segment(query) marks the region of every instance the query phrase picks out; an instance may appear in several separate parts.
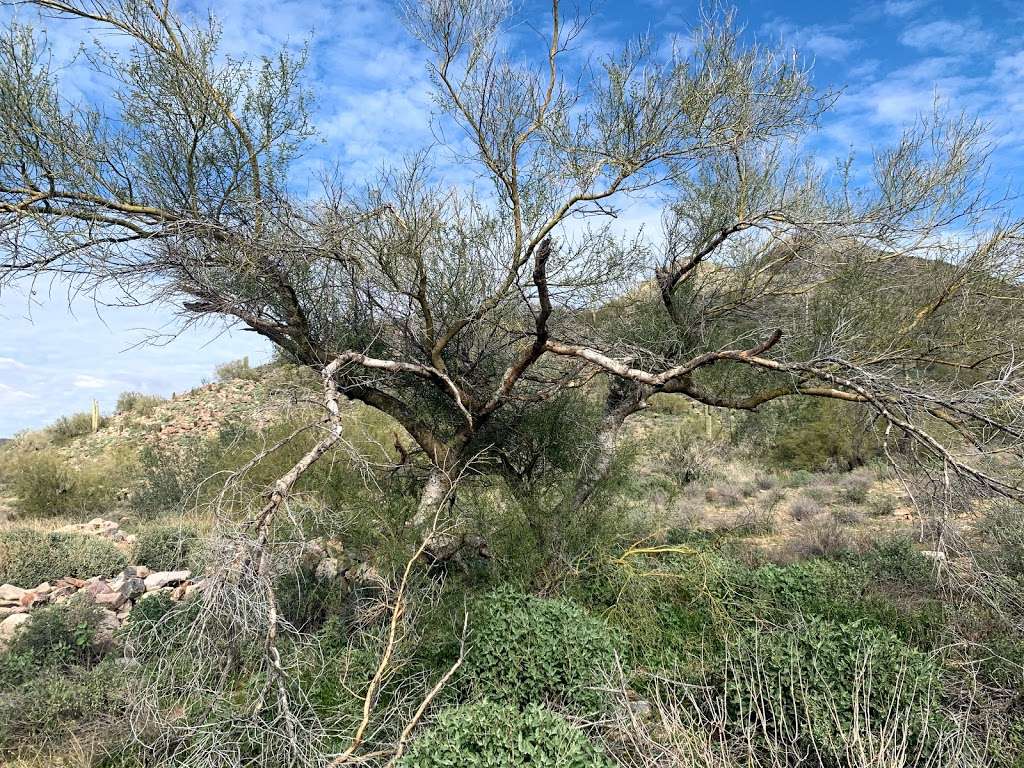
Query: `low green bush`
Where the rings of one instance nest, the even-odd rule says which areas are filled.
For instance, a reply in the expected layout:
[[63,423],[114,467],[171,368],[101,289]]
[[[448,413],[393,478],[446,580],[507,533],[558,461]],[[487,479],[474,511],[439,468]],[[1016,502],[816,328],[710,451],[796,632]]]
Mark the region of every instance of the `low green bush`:
[[75,467],[51,449],[31,452],[19,451],[5,459],[2,470],[7,485],[17,498],[16,508],[20,516],[34,518],[46,518],[66,516],[88,516],[106,511],[115,504],[122,486],[127,483],[133,467],[131,460],[123,456],[104,457]]
[[157,524],[146,526],[138,531],[135,546],[135,558],[136,564],[144,565],[155,571],[164,571],[186,569],[197,571],[201,569],[200,537],[196,529],[189,526],[172,524]]
[[502,588],[488,594],[479,601],[472,615],[470,648],[463,666],[462,687],[470,697],[512,702],[518,704],[557,702],[580,710],[595,711],[601,708],[602,696],[595,688],[602,682],[602,674],[612,666],[616,644],[607,625],[565,599],[543,599]]
[[738,438],[767,454],[773,463],[782,468],[821,471],[838,469],[847,470],[861,466],[880,453],[880,442],[877,435],[862,422],[862,411],[846,403],[811,398],[771,404],[761,412],[745,419],[741,424]]
[[164,402],[164,398],[154,395],[147,395],[139,392],[129,391],[120,394],[117,401],[116,411],[122,414],[129,413],[143,416],[151,414],[158,404]]
[[984,565],[992,571],[1013,578],[1024,578],[1024,506],[1018,502],[1001,500],[989,503],[983,512],[977,528],[982,545],[980,555]]
[[530,705],[521,710],[492,702],[481,702],[448,709],[441,713],[433,725],[413,741],[409,751],[398,764],[403,768],[510,768],[514,766],[535,766],[539,768],[611,768],[614,764],[586,736],[562,717],[537,705]]
[[258,381],[261,377],[260,368],[255,368],[251,367],[247,356],[240,359],[232,361],[216,366],[215,371],[217,377],[219,381],[224,382],[239,379]]
[[100,651],[93,645],[102,614],[102,609],[86,600],[72,600],[64,604],[43,606],[32,611],[29,619],[17,631],[8,648],[9,655],[31,658],[36,666],[61,667],[91,664],[99,660]]
[[806,486],[814,481],[814,474],[808,470],[804,469],[797,469],[784,474],[782,478],[782,485],[786,488],[798,488]]
[[934,564],[918,551],[911,540],[905,537],[895,537],[876,542],[872,546],[862,557],[862,562],[869,572],[872,581],[877,584],[895,584],[930,591],[935,587]]
[[[88,434],[92,432],[92,415],[87,412],[81,412],[61,417],[46,429],[56,440],[68,440]],[[107,422],[106,417],[100,417],[99,427],[105,426]]]
[[111,576],[124,569],[128,564],[125,554],[106,538],[91,535],[56,532],[45,533],[32,528],[16,527],[0,532],[0,583],[9,583],[25,588],[32,588],[45,581],[53,581],[65,576],[84,578],[95,576]]
[[930,657],[913,649],[882,628],[862,626],[859,622],[841,624],[811,617],[804,622],[771,631],[757,626],[742,631],[725,665],[722,683],[730,711],[731,727],[753,729],[780,741],[795,734],[809,752],[818,754],[827,766],[837,763],[856,739],[883,732],[905,738],[915,751],[927,752],[927,744],[941,724],[936,705],[939,691],[939,667]]
[[140,453],[140,460],[142,480],[132,493],[129,504],[133,512],[143,519],[150,520],[169,513],[180,512],[188,498],[212,472],[209,468],[213,441],[192,441],[185,451],[163,450],[146,447]]
[[893,634],[914,647],[931,648],[939,641],[945,618],[942,601],[932,595],[931,571],[919,572],[917,560],[926,560],[902,540],[881,543],[863,556],[845,555],[839,559],[817,558],[784,565],[768,564],[739,573],[734,616],[749,620],[760,619],[786,623],[796,617],[818,617],[841,623],[859,622],[866,627],[877,627]]
[[97,756],[113,749],[116,743],[126,743],[131,737],[125,720],[118,715],[129,705],[127,691],[129,679],[114,659],[108,659],[92,667],[77,667],[65,670],[48,669],[7,690],[0,698],[0,761],[16,752],[20,744],[38,751],[49,749],[56,754],[70,755],[87,747],[85,742],[91,742]]
[[135,658],[145,661],[162,658],[171,655],[173,651],[189,641],[188,630],[199,616],[200,604],[198,600],[173,601],[166,592],[151,592],[136,601],[124,626],[123,638],[126,648],[130,649]]

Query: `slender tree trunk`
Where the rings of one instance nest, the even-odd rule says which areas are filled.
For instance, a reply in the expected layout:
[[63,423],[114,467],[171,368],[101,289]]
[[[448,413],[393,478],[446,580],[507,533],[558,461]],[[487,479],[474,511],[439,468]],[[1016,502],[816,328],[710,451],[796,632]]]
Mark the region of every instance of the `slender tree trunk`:
[[570,513],[579,511],[608,476],[612,468],[620,429],[626,418],[646,406],[646,388],[618,379],[613,379],[609,384],[609,390],[605,403],[605,413],[600,424],[591,457],[581,466],[572,495],[568,497],[565,511]]
[[451,503],[452,481],[450,473],[438,467],[433,467],[420,494],[418,508],[412,522],[415,527],[422,529],[431,526],[437,517],[440,523],[440,514],[443,506]]

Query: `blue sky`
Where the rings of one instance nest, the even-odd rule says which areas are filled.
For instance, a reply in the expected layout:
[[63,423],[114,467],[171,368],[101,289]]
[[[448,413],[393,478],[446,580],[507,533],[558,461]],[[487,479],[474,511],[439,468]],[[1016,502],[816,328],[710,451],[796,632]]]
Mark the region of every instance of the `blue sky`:
[[[989,123],[996,145],[993,160],[995,182],[1019,190],[1024,179],[1024,0],[943,1],[939,0],[859,0],[827,3],[774,0],[738,0],[735,5],[748,34],[768,43],[782,41],[799,49],[812,62],[816,85],[844,89],[836,108],[824,123],[815,144],[826,158],[845,156],[851,149],[867,154],[871,145],[886,141],[940,97],[953,109],[977,114]],[[246,355],[256,362],[269,356],[268,346],[252,334],[215,327],[191,329],[171,339],[176,330],[170,310],[101,308],[86,297],[69,297],[65,286],[36,285],[0,292],[0,436],[44,425],[63,413],[87,409],[95,396],[106,411],[112,409],[119,392],[130,389],[165,394],[189,388],[211,377],[215,364]],[[301,186],[322,163],[338,163],[350,180],[359,181],[399,155],[429,145],[431,102],[422,53],[400,27],[395,3],[385,0],[222,0],[212,7],[223,23],[225,50],[234,54],[270,53],[279,45],[311,41],[310,79],[317,95],[317,121],[322,140],[313,145],[296,172],[295,184]],[[699,3],[668,0],[605,0],[577,44],[574,55],[595,57],[613,52],[631,36],[648,32],[661,42],[686,32],[697,20]],[[57,59],[67,59],[94,31],[82,26],[43,21]],[[91,98],[100,86],[82,65],[74,64],[64,74],[61,92],[70,99]],[[204,13],[207,4],[191,2],[177,7]],[[542,11],[541,0],[528,0],[528,12]],[[532,33],[524,26],[518,37],[525,44]],[[160,346],[145,343],[156,336]]]

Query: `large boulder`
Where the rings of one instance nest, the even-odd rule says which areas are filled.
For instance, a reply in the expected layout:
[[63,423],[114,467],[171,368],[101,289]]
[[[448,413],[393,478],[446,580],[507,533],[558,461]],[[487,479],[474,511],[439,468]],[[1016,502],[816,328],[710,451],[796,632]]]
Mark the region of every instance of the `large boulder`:
[[191,577],[191,571],[187,570],[181,570],[179,571],[164,571],[152,573],[144,579],[144,584],[147,592],[171,586],[176,586],[187,580]]

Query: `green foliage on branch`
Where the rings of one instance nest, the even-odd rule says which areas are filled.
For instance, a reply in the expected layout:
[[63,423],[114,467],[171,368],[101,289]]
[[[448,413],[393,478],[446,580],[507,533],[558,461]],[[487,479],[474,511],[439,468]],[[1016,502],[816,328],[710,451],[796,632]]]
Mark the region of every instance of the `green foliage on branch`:
[[126,567],[128,563],[124,553],[109,540],[98,536],[58,532],[45,533],[32,528],[16,527],[0,532],[0,583],[9,583],[25,588],[34,587],[45,581],[52,581],[67,576],[86,578],[97,576],[112,576]]

